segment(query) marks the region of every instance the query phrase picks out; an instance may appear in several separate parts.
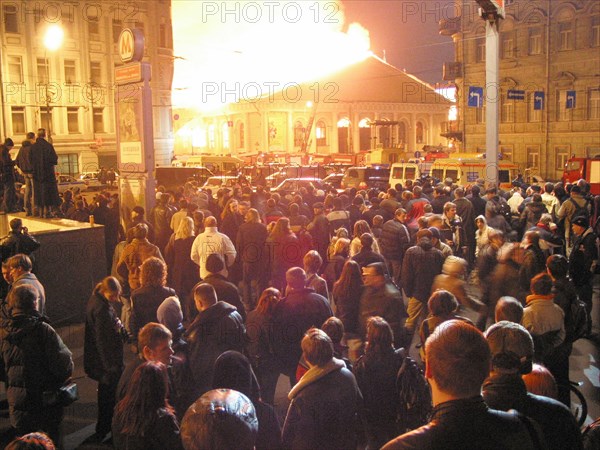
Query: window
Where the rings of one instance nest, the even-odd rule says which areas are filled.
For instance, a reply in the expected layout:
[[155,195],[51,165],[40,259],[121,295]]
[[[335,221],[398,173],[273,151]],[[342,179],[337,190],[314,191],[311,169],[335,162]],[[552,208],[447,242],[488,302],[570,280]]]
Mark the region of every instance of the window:
[[535,110],[535,92],[530,92],[527,96],[528,119],[528,122],[533,123],[541,122],[542,118],[542,110]]
[[90,64],[90,81],[95,84],[99,84],[98,85],[102,83],[102,76],[101,63],[99,62],[91,61]]
[[600,89],[596,88],[588,90],[588,120],[600,120]]
[[527,147],[526,151],[527,155],[527,168],[538,168],[539,166],[539,147]]
[[25,107],[11,107],[12,131],[14,135],[21,134],[25,134],[26,132]]
[[38,83],[42,84],[46,84],[49,83],[49,72],[48,59],[46,58],[39,58],[38,56],[37,61],[37,67]]
[[327,144],[327,137],[326,126],[324,121],[318,121],[316,125],[315,133],[316,137],[316,145],[319,146],[326,146]]
[[67,118],[68,130],[69,134],[75,134],[80,133],[79,124],[79,107],[67,107]]
[[555,170],[558,171],[562,171],[569,157],[569,148],[567,147],[555,147]]
[[19,33],[18,22],[18,18],[17,13],[18,15],[17,6],[14,4],[3,5],[3,9],[4,31],[7,33]]
[[424,143],[424,127],[422,122],[417,122],[416,127],[416,144],[420,144]]
[[301,121],[296,121],[294,128],[294,146],[296,147],[300,147],[303,145],[305,130]]
[[104,121],[103,112],[104,114],[103,108],[93,108],[93,127],[94,133],[103,133],[105,132],[104,127]]
[[481,37],[476,39],[476,62],[485,62],[486,48],[486,42],[485,37]]
[[58,154],[58,162],[56,171],[62,174],[67,174],[73,176],[79,173],[79,169],[78,154],[74,153],[69,154]]
[[515,104],[514,100],[509,99],[503,96],[501,106],[501,122],[506,123],[513,123],[515,120]]
[[486,122],[486,106],[484,105],[483,107],[479,108],[475,108],[475,120],[477,124],[485,124]]
[[502,33],[502,37],[501,39],[502,45],[501,54],[503,59],[515,57],[514,46],[514,33],[512,31],[508,32]]
[[528,55],[537,55],[542,54],[542,32],[540,27],[534,27],[529,29],[529,42]]
[[119,37],[123,28],[122,21],[117,19],[113,19],[112,22],[112,27],[113,41],[116,45],[118,43]]
[[95,39],[99,39],[100,31],[100,20],[98,16],[97,15],[93,15],[89,14],[91,15],[87,15],[86,19],[87,23],[88,31],[90,38]]
[[73,31],[75,28],[74,18],[72,13],[71,8],[64,8],[61,12],[60,16],[61,18],[61,25],[65,33],[65,37],[73,38]]
[[573,109],[566,109],[567,103],[567,90],[559,90],[556,97],[557,99],[556,109],[557,113],[557,121],[569,121],[572,117],[572,113]]
[[20,56],[8,56],[9,76],[10,81],[16,83],[23,83],[22,60]]
[[64,60],[64,66],[65,84],[70,85],[75,84],[76,80],[76,68],[75,61],[73,60]]
[[406,129],[406,125],[403,121],[398,124],[398,135],[399,143],[401,144],[405,144],[407,140],[406,136],[407,134]]
[[51,106],[49,109],[45,107],[40,107],[40,126],[47,129],[47,131],[52,129],[53,112],[53,108]]
[[591,20],[590,46],[593,47],[600,47],[600,16],[594,16]]
[[513,153],[513,148],[509,146],[501,146],[500,149],[500,155],[502,160],[505,161],[512,161]]
[[558,48],[560,51],[573,50],[573,38],[572,21],[566,22],[559,22],[559,44]]
[[226,122],[222,124],[222,137],[223,149],[229,149],[230,147],[230,136],[229,127],[227,122]]

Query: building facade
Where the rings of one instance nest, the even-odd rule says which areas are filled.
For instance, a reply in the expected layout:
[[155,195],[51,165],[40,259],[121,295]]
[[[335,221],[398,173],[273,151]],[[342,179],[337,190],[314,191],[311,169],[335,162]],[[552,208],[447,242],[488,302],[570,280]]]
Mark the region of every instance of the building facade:
[[[59,158],[58,172],[72,175],[97,170],[99,166],[116,167],[117,157],[114,97],[116,89],[125,89],[114,84],[114,67],[121,64],[118,54],[117,41],[123,28],[139,28],[145,33],[145,50],[144,61],[149,61],[153,68],[151,85],[153,93],[154,145],[156,162],[168,162],[172,151],[171,90],[173,74],[173,48],[170,0],[115,2],[53,2],[35,1],[15,2],[2,0],[1,4],[0,55],[2,102],[0,109],[0,124],[3,137],[11,137],[18,147],[27,132],[45,128],[50,133]],[[47,28],[56,24],[64,31],[64,39],[57,50],[49,50],[44,39]]]
[[[552,180],[560,178],[566,159],[572,155],[581,156],[600,154],[600,2],[588,0],[504,0],[506,18],[499,21],[500,51],[500,87],[496,88],[485,85],[485,21],[479,17],[477,3],[472,0],[455,0],[454,11],[458,16],[440,20],[440,33],[452,38],[455,45],[455,61],[444,64],[445,79],[455,81],[457,88],[458,120],[450,125],[447,135],[461,140],[461,146],[466,152],[485,151],[485,108],[489,105],[497,105],[499,109],[499,151],[504,158],[512,159],[523,170],[528,169]],[[486,100],[481,108],[468,106],[470,87],[484,87]]]
[[[425,145],[447,144],[447,140],[441,136],[446,124],[451,103],[427,84],[373,56],[372,56],[329,76],[303,84],[289,83],[281,92],[273,92],[258,99],[249,99],[249,95],[242,95],[240,101],[228,105],[222,114],[204,115],[189,122],[178,130],[175,137],[175,154],[179,159],[182,155],[220,153],[241,156],[268,152],[281,155],[298,154],[312,155],[311,162],[320,162],[319,157],[335,154],[350,155],[369,150],[394,148],[411,155]],[[384,159],[384,163],[396,162]]]

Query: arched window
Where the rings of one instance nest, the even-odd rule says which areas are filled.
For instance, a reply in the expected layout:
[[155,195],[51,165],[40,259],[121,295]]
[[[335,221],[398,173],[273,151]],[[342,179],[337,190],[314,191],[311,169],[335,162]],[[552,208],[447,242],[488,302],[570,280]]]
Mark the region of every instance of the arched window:
[[326,126],[324,121],[321,120],[317,122],[315,130],[316,140],[316,145],[319,146],[326,146],[327,144],[327,133]]
[[363,151],[368,150],[376,147],[376,143],[371,143],[372,136],[371,133],[371,120],[368,118],[363,118],[359,123],[359,150]]
[[221,128],[223,149],[229,149],[230,147],[230,136],[229,127],[227,122],[226,122],[224,123],[223,123]]
[[351,144],[350,127],[351,123],[348,118],[342,118],[337,122],[338,134],[338,153],[346,154],[351,152]]
[[407,138],[406,125],[403,121],[398,124],[398,136],[399,142],[400,144],[404,144],[407,142]]
[[420,144],[424,143],[424,128],[423,123],[419,121],[416,125],[416,144]]

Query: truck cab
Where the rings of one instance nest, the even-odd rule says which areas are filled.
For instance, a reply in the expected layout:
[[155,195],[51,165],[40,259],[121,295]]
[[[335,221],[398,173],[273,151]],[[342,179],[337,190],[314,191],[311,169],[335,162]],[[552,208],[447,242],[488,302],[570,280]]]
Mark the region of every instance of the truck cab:
[[563,183],[576,183],[579,179],[583,179],[589,183],[591,188],[591,193],[595,195],[600,195],[600,155],[597,155],[593,158],[573,157],[566,162],[562,178]]

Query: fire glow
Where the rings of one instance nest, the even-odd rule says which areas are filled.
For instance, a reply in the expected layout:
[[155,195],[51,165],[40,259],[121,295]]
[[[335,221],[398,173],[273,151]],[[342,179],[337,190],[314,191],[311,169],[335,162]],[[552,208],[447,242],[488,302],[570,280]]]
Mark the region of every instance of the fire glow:
[[368,31],[356,23],[346,24],[341,1],[218,1],[174,0],[172,4],[174,47],[176,57],[173,87],[173,106],[208,111],[236,101],[270,95],[288,85],[319,79],[369,56],[370,41]]

